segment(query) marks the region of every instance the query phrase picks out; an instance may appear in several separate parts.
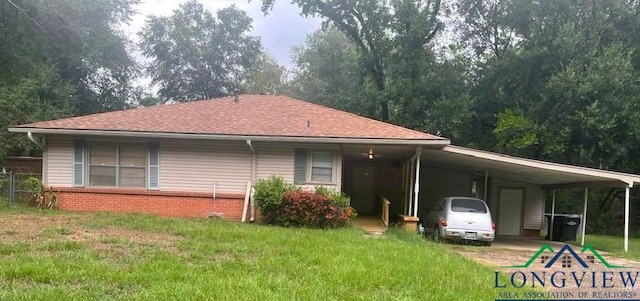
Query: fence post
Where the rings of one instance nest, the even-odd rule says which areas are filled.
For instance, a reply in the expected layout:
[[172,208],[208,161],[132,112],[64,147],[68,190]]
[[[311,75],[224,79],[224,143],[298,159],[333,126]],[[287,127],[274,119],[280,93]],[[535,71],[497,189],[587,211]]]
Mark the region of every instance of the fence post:
[[9,202],[9,206],[11,206],[13,205],[14,191],[14,185],[13,172],[9,172],[8,180],[9,192],[8,200]]

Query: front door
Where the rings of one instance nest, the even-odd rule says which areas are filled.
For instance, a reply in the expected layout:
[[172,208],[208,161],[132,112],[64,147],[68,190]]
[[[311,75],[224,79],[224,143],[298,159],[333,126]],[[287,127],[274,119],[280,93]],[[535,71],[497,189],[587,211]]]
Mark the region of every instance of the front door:
[[375,189],[376,171],[375,167],[353,167],[352,177],[351,206],[355,209],[357,213],[375,213],[376,200],[375,199]]
[[524,190],[519,188],[500,188],[499,201],[499,212],[498,235],[512,236],[516,236],[520,235],[520,232],[522,220],[522,212],[524,197]]

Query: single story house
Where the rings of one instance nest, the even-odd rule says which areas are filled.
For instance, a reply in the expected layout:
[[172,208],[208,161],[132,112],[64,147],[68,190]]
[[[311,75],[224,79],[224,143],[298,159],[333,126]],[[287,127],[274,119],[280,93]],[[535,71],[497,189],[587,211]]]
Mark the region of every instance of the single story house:
[[264,95],[239,95],[223,98],[132,109],[21,125],[9,130],[24,133],[43,146],[43,184],[56,190],[59,208],[70,210],[100,210],[122,212],[143,212],[169,216],[204,217],[214,215],[233,220],[243,219],[245,200],[255,180],[275,175],[307,187],[318,185],[331,186],[348,194],[356,211],[362,214],[378,213],[385,199],[390,213],[417,217],[442,196],[474,196],[487,200],[498,226],[497,235],[539,235],[543,223],[545,190],[568,187],[613,186],[629,188],[640,181],[637,175],[531,160],[451,145],[447,139],[284,96]]

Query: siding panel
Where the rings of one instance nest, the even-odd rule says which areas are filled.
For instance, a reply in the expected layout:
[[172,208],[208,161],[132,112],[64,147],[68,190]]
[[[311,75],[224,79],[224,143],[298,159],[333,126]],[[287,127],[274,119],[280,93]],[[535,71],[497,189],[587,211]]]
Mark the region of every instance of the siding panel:
[[257,179],[264,179],[274,175],[283,177],[288,182],[294,182],[294,148],[278,147],[262,147],[256,149],[257,155]]
[[46,168],[46,183],[48,186],[71,187],[73,186],[73,141],[70,137],[58,136],[47,137]]
[[215,183],[217,193],[244,193],[247,181],[251,181],[251,152],[244,142],[186,141],[168,141],[160,141],[160,190],[193,191],[212,191]]

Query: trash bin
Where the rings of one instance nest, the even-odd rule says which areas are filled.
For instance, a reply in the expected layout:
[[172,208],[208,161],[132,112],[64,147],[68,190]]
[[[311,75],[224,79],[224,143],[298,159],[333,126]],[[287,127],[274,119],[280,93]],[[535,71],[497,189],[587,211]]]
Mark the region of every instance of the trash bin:
[[[580,223],[581,223],[581,216],[577,214],[554,214],[553,225],[551,225],[551,214],[544,214],[547,218],[547,223],[548,227],[546,239],[549,240],[565,242],[568,241],[575,241]],[[553,228],[553,237],[550,237],[551,231]]]

